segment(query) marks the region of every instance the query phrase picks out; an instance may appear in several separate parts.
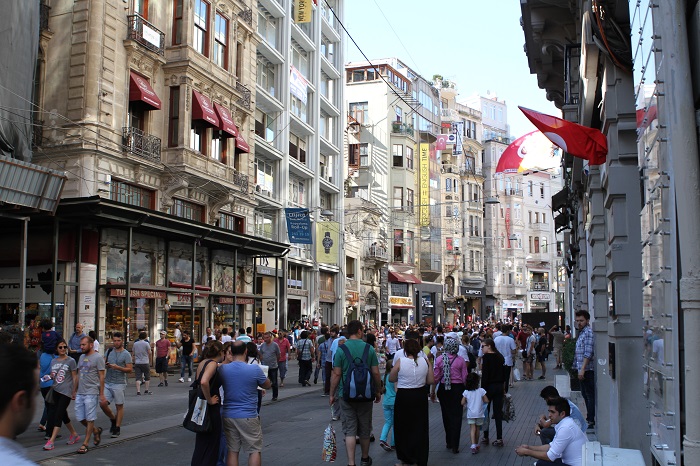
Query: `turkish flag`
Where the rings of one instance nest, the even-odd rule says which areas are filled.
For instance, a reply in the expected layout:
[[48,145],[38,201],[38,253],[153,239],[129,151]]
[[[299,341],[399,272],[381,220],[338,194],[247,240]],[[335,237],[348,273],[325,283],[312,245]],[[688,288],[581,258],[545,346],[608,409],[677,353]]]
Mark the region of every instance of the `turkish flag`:
[[519,106],[519,108],[532,123],[550,140],[565,151],[574,156],[588,160],[590,165],[599,165],[605,163],[608,150],[606,137],[601,131],[528,109]]
[[437,137],[435,150],[446,150],[447,141],[450,135],[446,134],[438,134]]

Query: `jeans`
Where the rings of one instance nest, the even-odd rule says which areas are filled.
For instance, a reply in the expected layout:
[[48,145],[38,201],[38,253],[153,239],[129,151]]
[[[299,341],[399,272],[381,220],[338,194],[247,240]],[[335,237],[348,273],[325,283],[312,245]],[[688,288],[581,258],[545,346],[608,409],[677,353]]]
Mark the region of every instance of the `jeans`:
[[584,379],[580,381],[581,389],[581,393],[586,405],[587,414],[586,419],[589,424],[595,424],[595,408],[596,404],[595,399],[595,377],[594,370],[588,370],[584,372]]
[[268,378],[269,378],[271,382],[272,394],[273,399],[276,399],[278,396],[278,377],[277,379],[278,372],[278,368],[269,368],[268,371]]
[[278,361],[278,365],[279,375],[282,381],[286,378],[287,371],[288,367],[288,361],[286,360],[284,361]]
[[383,405],[383,409],[385,421],[380,437],[380,441],[386,441],[390,430],[391,430],[391,440],[387,442],[390,446],[394,446],[394,431],[393,427],[394,423],[394,405]]
[[192,356],[185,355],[183,354],[181,358],[181,375],[180,373],[181,378],[184,378],[185,370],[185,366],[187,366],[188,372],[188,377],[192,378]]

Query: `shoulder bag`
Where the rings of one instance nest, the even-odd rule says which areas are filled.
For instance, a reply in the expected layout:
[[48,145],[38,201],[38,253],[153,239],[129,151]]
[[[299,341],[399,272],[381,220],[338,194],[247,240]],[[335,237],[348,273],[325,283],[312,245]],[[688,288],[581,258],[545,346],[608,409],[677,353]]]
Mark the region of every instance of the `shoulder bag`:
[[201,379],[209,363],[214,362],[208,359],[197,378],[193,383],[189,392],[189,401],[188,410],[183,421],[183,427],[195,433],[207,433],[212,430],[211,419],[211,415],[209,412],[209,407],[201,388]]

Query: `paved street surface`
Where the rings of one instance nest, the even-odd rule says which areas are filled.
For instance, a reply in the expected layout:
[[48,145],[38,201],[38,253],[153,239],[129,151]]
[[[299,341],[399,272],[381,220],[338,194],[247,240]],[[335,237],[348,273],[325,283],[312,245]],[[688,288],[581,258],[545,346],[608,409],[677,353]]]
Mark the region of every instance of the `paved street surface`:
[[[62,430],[63,438],[56,441],[55,451],[42,451],[44,433],[36,431],[41,412],[37,410],[34,423],[18,440],[29,450],[30,457],[38,463],[50,465],[89,465],[150,464],[189,465],[194,445],[194,434],[182,428],[181,423],[186,407],[188,384],[177,383],[177,377],[170,377],[170,387],[154,388],[155,396],[136,396],[133,380],[130,380],[125,408],[125,418],[119,439],[111,439],[108,432],[109,422],[100,410],[97,424],[105,429],[101,446],[92,448],[86,455],[74,454],[79,445],[66,446],[67,430]],[[280,389],[279,401],[271,403],[269,390],[264,399],[261,414],[264,436],[263,464],[301,465],[321,464],[321,449],[324,431],[330,420],[330,411],[327,397],[322,397],[321,384],[303,388],[296,382],[298,365],[291,361],[291,369],[284,388]],[[565,372],[550,370],[546,381],[519,381],[510,391],[516,401],[516,422],[504,423],[504,447],[482,446],[481,453],[474,455],[470,454],[468,427],[464,422],[460,453],[456,455],[446,449],[439,405],[430,404],[430,465],[456,464],[469,463],[483,465],[532,465],[534,460],[517,456],[513,449],[522,443],[540,444],[532,432],[532,426],[539,414],[547,410],[538,393],[546,384],[553,384],[554,376]],[[383,413],[380,405],[374,405],[374,431],[377,441],[372,444],[370,451],[376,465],[392,465],[396,463],[395,454],[386,452],[379,447],[378,441],[383,423]],[[341,422],[332,422],[339,441],[336,464],[346,464],[345,446],[342,442]],[[495,424],[491,421],[491,438],[495,440]],[[76,423],[76,428],[82,435],[84,428]],[[241,455],[243,465],[247,464],[247,455]],[[72,403],[68,414],[74,419]],[[359,446],[357,457],[359,465]]]

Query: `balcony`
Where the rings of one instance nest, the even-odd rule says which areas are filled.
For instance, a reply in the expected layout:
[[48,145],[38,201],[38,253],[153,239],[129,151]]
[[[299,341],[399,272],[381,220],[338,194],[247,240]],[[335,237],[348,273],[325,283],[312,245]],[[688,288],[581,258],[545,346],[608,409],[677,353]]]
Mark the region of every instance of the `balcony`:
[[413,126],[402,123],[394,122],[392,125],[392,134],[406,135],[411,137],[415,137],[415,131]]
[[529,291],[550,291],[549,283],[547,282],[530,282]]
[[144,132],[137,128],[133,127],[123,127],[123,138],[122,143],[125,151],[153,162],[161,163],[161,139]]
[[388,262],[389,257],[388,255],[387,248],[375,245],[371,245],[373,246],[368,247],[365,253],[365,259],[378,261],[383,262]]
[[447,163],[443,163],[441,167],[441,173],[446,174],[452,174],[459,175],[460,171],[457,165]]
[[249,176],[234,169],[232,169],[231,178],[232,183],[236,186],[240,187],[242,191],[247,192],[249,184]]
[[504,191],[505,195],[508,196],[521,196],[523,195],[523,191],[520,189],[510,188],[506,188]]
[[346,289],[351,290],[357,290],[358,288],[358,283],[355,279],[351,278],[346,278]]
[[127,39],[133,40],[153,52],[164,57],[165,38],[165,34],[158,29],[138,14],[127,16],[128,22],[128,34]]
[[242,95],[242,97],[236,101],[236,104],[247,109],[251,110],[251,90],[246,86],[240,83],[240,81],[236,81],[236,85],[235,87],[236,91]]
[[247,8],[238,13],[238,15],[243,23],[247,24],[251,29],[253,26],[253,20],[252,16],[253,16],[252,8]]

